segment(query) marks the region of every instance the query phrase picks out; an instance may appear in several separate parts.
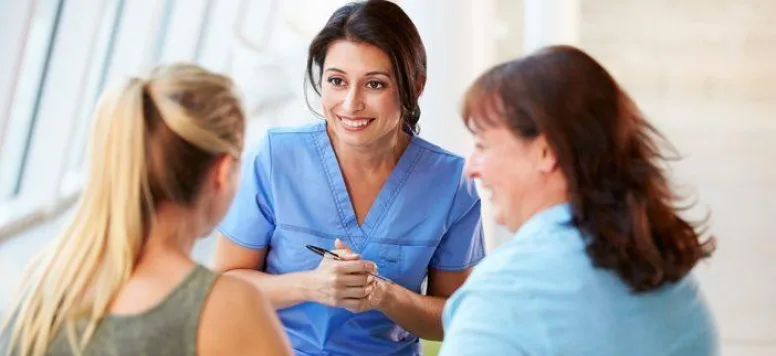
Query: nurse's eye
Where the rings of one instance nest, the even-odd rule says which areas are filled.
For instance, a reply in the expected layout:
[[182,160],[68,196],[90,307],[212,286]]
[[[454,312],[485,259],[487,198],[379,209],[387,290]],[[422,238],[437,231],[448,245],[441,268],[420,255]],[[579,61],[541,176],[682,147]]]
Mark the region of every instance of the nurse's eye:
[[370,80],[372,81],[367,82],[367,87],[371,89],[378,90],[385,88],[385,84],[379,81],[374,80]]
[[338,77],[329,77],[326,81],[336,87],[341,87],[345,85],[345,81],[342,78]]

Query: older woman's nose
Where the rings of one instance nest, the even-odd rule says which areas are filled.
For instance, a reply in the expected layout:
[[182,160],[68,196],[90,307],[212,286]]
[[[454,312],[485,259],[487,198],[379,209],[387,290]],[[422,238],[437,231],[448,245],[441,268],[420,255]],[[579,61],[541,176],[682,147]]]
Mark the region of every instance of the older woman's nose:
[[463,172],[467,178],[472,179],[480,178],[480,174],[478,164],[476,163],[476,159],[475,154],[471,154],[466,160]]

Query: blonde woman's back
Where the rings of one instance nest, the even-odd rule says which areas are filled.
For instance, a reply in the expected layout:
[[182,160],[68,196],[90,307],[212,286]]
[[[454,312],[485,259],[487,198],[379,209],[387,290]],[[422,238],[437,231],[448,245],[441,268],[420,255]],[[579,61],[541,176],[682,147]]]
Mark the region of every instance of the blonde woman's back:
[[[223,354],[280,355],[290,354],[287,342],[275,332],[281,327],[268,316],[274,312],[263,296],[250,286],[231,277],[221,275],[197,264],[159,303],[142,312],[131,314],[109,314],[100,323],[84,352],[84,356],[101,355],[113,356],[126,355],[219,355]],[[47,355],[74,355],[63,328],[49,345]],[[78,331],[82,332],[85,325],[85,320],[78,323]]]
[[[217,274],[201,266],[195,266],[181,282],[159,303],[147,310],[137,314],[125,315],[109,314],[102,320],[85,350],[85,355],[196,355],[197,335],[202,311],[213,284],[218,278]],[[63,328],[50,344],[48,352],[51,355],[70,355],[72,351]],[[78,322],[79,335],[85,327],[85,320]]]

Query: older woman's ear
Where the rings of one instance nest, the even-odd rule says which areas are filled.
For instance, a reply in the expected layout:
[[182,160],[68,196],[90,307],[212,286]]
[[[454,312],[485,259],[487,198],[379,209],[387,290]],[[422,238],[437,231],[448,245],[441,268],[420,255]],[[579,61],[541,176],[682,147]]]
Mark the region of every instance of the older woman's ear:
[[533,144],[536,145],[536,149],[538,157],[538,168],[540,172],[545,173],[550,173],[556,170],[558,163],[557,157],[548,142],[544,135],[540,135],[535,139]]

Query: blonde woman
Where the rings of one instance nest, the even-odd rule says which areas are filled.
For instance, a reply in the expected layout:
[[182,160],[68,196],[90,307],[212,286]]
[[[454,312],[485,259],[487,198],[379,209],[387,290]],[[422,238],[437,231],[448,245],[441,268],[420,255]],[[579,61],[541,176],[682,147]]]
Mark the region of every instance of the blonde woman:
[[290,346],[266,297],[246,283],[231,277],[222,277],[190,260],[190,251],[197,237],[207,234],[222,217],[233,198],[239,173],[239,158],[243,147],[244,115],[229,79],[192,65],[173,65],[156,68],[147,79],[133,79],[117,91],[108,93],[100,102],[93,131],[90,175],[74,218],[61,236],[55,240],[32,266],[30,277],[22,290],[23,298],[11,309],[15,316],[1,328],[8,350],[20,355],[67,354],[102,355],[238,355],[290,355]]

